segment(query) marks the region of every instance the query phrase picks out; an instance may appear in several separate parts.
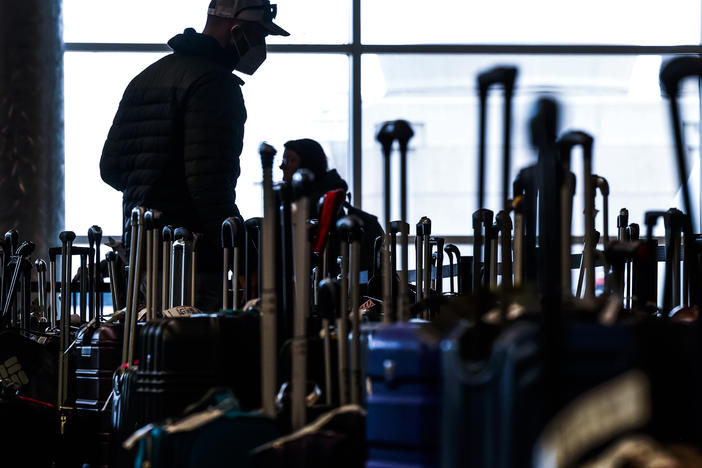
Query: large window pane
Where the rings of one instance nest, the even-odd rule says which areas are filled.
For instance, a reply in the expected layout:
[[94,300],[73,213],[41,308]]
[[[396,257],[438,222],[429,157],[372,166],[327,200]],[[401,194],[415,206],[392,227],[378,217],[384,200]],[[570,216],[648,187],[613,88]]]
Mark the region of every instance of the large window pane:
[[100,176],[99,163],[102,148],[124,90],[133,77],[149,64],[163,55],[150,53],[66,53],[64,57],[65,83],[65,201],[66,228],[85,236],[89,227],[95,224],[100,225],[106,234],[121,235],[121,194],[103,182]]
[[[631,222],[641,223],[644,211],[679,206],[677,177],[667,105],[660,95],[658,80],[661,56],[504,56],[499,58],[479,56],[368,55],[363,60],[363,208],[382,216],[382,156],[375,135],[382,121],[403,118],[411,122],[415,131],[409,153],[409,222],[415,222],[425,214],[434,221],[433,233],[451,235],[471,235],[471,214],[476,208],[478,107],[475,85],[476,74],[497,64],[515,64],[519,69],[513,110],[512,179],[523,166],[533,163],[536,155],[530,146],[527,123],[536,99],[544,93],[553,94],[561,103],[561,130],[581,129],[595,136],[594,171],[609,180],[611,191],[609,220],[610,232],[614,233],[619,208],[629,208]],[[497,211],[500,201],[502,92],[495,89],[489,100],[488,163],[486,207]],[[682,100],[692,174],[699,174],[699,105],[697,82],[687,82]],[[579,194],[574,211],[573,234],[582,234],[582,202]],[[581,157],[576,151],[573,156],[573,170],[581,181]],[[599,214],[596,226],[601,230],[603,217]],[[393,218],[400,216],[394,206]],[[692,194],[700,193],[694,186]]]
[[434,3],[417,0],[365,0],[362,4],[362,33],[364,43],[408,44],[427,43],[526,43],[671,45],[686,44],[698,44],[700,40],[700,2],[696,0],[681,0],[671,3],[649,0],[622,0],[618,1],[598,0],[577,3],[559,0],[499,0],[479,2],[452,0]]
[[[209,0],[122,0],[118,2],[107,0],[63,0],[64,29],[64,42],[164,43],[174,35],[191,26],[201,32],[205,22]],[[269,43],[346,43],[349,39],[349,29],[350,19],[349,0],[336,0],[332,2],[324,0],[280,0],[272,3],[278,3],[278,16],[275,21],[292,34],[285,38],[269,37]]]
[[[244,217],[261,216],[261,166],[257,149],[260,142],[266,140],[279,149],[274,173],[277,180],[282,177],[278,168],[285,140],[307,137],[318,139],[328,153],[330,166],[336,168],[343,177],[347,178],[348,92],[348,59],[339,55],[288,55],[272,54],[254,77],[247,77],[243,90],[248,112],[243,153],[241,157],[242,172],[237,185],[237,203]],[[106,234],[121,234],[121,194],[102,182],[99,172],[99,160],[105,139],[125,87],[136,74],[163,54],[119,53],[65,53],[66,195],[66,227],[82,234],[93,224],[100,224]]]
[[260,216],[262,212],[261,193],[261,166],[258,148],[259,142],[266,141],[273,145],[278,151],[274,165],[274,180],[280,180],[283,172],[277,168],[281,163],[285,142],[292,139],[311,138],[321,143],[327,155],[330,168],[335,168],[344,179],[348,181],[348,118],[349,68],[347,56],[341,55],[305,54],[271,54],[259,71],[252,77],[245,77],[244,95],[248,112],[243,153],[241,159],[241,174],[237,188],[237,203],[244,217]]

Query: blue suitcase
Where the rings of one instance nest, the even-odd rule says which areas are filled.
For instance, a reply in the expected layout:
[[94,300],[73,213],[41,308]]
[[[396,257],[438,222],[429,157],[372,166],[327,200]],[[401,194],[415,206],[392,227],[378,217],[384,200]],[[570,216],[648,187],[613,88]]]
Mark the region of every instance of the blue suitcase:
[[367,378],[370,382],[367,403],[367,418],[368,468],[393,467],[438,467],[441,382],[439,359],[439,341],[421,333],[421,325],[413,323],[395,323],[368,336]]
[[442,396],[441,449],[441,467],[481,467],[504,468],[516,466],[528,466],[532,445],[541,425],[540,414],[542,363],[540,354],[539,325],[525,321],[519,321],[506,328],[494,342],[487,357],[480,360],[464,359],[461,337],[474,338],[469,334],[465,334],[467,324],[459,325],[453,338],[445,340],[441,346]]

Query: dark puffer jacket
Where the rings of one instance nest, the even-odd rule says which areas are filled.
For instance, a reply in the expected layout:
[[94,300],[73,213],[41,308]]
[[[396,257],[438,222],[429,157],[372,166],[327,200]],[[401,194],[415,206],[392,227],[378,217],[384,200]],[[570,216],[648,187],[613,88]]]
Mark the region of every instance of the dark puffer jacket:
[[199,271],[217,271],[221,260],[219,250],[219,233],[221,221],[239,213],[235,203],[235,189],[240,170],[239,157],[241,153],[246,112],[240,86],[244,83],[232,74],[235,64],[232,55],[227,53],[214,38],[186,29],[183,34],[176,35],[168,43],[174,52],[151,65],[133,79],[125,91],[103,149],[100,166],[102,180],[123,193],[123,208],[125,239],[131,210],[134,206],[141,205],[161,211],[165,223],[185,227],[204,234],[199,257]]

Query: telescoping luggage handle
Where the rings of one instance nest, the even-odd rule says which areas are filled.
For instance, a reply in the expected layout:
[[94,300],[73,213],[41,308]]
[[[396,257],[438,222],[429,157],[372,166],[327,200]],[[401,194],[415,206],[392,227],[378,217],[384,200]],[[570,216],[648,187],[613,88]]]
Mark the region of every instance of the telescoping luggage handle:
[[[222,224],[221,231],[221,241],[223,252],[223,266],[222,287],[223,309],[237,308],[239,303],[238,281],[240,256],[244,240],[244,220],[239,216],[227,218]],[[231,280],[229,278],[230,269],[232,273]],[[230,297],[229,291],[230,287],[232,292]]]
[[[259,152],[261,159],[263,182],[264,216],[261,227],[259,245],[259,279],[261,303],[261,319],[262,405],[265,416],[275,417],[275,398],[277,382],[277,315],[276,276],[277,267],[275,241],[276,198],[273,189],[272,169],[274,157],[277,151],[270,145],[264,142],[259,145]],[[309,256],[303,255],[303,261],[306,260],[307,272],[309,274]],[[299,276],[296,269],[296,284],[305,275]],[[309,289],[305,289],[307,293],[306,299],[309,306]],[[297,390],[293,379],[293,397]],[[247,274],[247,291],[250,286]],[[293,377],[295,370],[295,361],[293,361]],[[301,416],[298,414],[293,414],[293,419]],[[247,253],[250,246],[247,240]],[[304,426],[304,413],[301,420]],[[247,257],[247,272],[249,267]],[[304,391],[304,378],[302,386]],[[300,261],[296,259],[296,265]]]
[[76,237],[74,232],[68,231],[62,231],[59,236],[62,244],[62,267],[61,290],[60,342],[58,359],[59,367],[58,398],[57,406],[60,414],[61,431],[63,434],[67,418],[64,412],[66,408],[68,387],[68,357],[65,353],[70,340],[71,281],[72,245]]
[[103,233],[101,227],[94,225],[88,229],[88,240],[90,249],[92,249],[94,254],[89,263],[90,278],[89,283],[89,289],[91,293],[89,300],[90,319],[95,319],[98,325],[102,319],[103,302],[102,299],[102,276],[100,270],[100,246],[102,242],[102,237]]
[[[346,306],[350,304],[352,315],[352,341],[351,356],[350,389],[345,384],[341,391],[349,395],[351,404],[361,404],[361,379],[360,362],[361,356],[360,333],[360,254],[363,222],[356,216],[351,215],[342,218],[338,221],[336,227],[345,244],[342,254],[347,254],[347,260],[342,259],[342,264],[348,265],[348,280],[344,275],[346,270],[342,267],[341,295],[342,299],[341,312],[342,323],[346,321],[347,311]],[[344,304],[344,296],[350,291],[349,301]],[[339,335],[346,337],[345,331],[340,328]],[[340,372],[342,372],[342,379],[346,378],[343,372],[340,363]],[[342,342],[340,341],[339,346],[343,346]]]
[[2,314],[2,324],[4,328],[10,323],[15,324],[16,318],[12,308],[15,303],[18,291],[22,289],[22,302],[18,308],[21,312],[22,329],[28,330],[30,327],[30,314],[29,293],[28,289],[30,285],[31,264],[29,264],[28,258],[35,249],[35,243],[26,241],[19,245],[14,253],[11,265],[14,264],[7,296]]
[[561,160],[564,167],[570,168],[571,152],[574,147],[581,146],[583,150],[583,180],[591,183],[583,182],[583,195],[585,210],[585,236],[583,256],[583,262],[585,273],[585,293],[584,297],[586,301],[593,301],[595,297],[595,280],[594,257],[596,245],[594,238],[595,229],[594,222],[594,194],[592,180],[593,137],[582,131],[569,131],[561,136],[557,141],[560,151]]
[[292,346],[292,394],[291,423],[294,431],[300,428],[306,424],[306,407],[305,403],[307,372],[307,320],[309,315],[310,297],[310,275],[311,267],[310,230],[308,223],[310,208],[309,196],[314,176],[309,170],[300,169],[293,176],[293,195],[295,199],[294,220],[295,286],[295,307]]
[[[681,56],[670,59],[662,65],[659,75],[661,86],[669,100],[672,130],[674,135],[677,165],[679,178],[681,185],[684,211],[687,215],[684,220],[683,231],[687,237],[693,235],[693,226],[698,226],[695,222],[689,189],[687,181],[688,176],[685,147],[678,101],[681,82],[688,77],[702,77],[702,58],[693,56]],[[685,248],[685,263],[690,266],[689,270],[690,283],[694,286],[689,288],[690,300],[691,305],[700,305],[700,281],[699,260],[697,255],[693,255],[694,249]]]
[[486,140],[486,118],[487,100],[489,89],[495,85],[502,85],[504,92],[503,146],[503,182],[502,209],[508,210],[511,139],[511,103],[517,72],[517,68],[504,66],[491,69],[478,75],[477,80],[480,102],[479,142],[478,195],[478,203],[477,208],[484,208],[485,180]]
[[46,280],[47,264],[45,260],[41,259],[36,259],[34,264],[37,271],[38,291],[38,305],[40,309],[42,318],[48,322],[48,310],[46,300]]
[[143,249],[144,241],[144,216],[146,211],[144,207],[135,207],[132,211],[130,220],[131,226],[130,257],[126,304],[124,338],[122,360],[123,364],[132,365],[134,354],[135,338],[137,315],[137,306],[138,294],[141,280],[142,266],[141,253]]
[[[377,141],[382,145],[384,157],[384,226],[385,234],[383,246],[383,305],[384,323],[390,323],[397,310],[392,289],[393,280],[390,254],[391,210],[391,155],[393,142],[397,139],[400,149],[400,164],[401,168],[400,179],[400,200],[401,212],[400,221],[407,222],[407,158],[408,144],[414,133],[409,123],[405,120],[396,120],[384,123],[376,136]],[[404,270],[408,270],[408,265],[403,265]]]
[[162,230],[162,262],[161,297],[162,311],[173,306],[170,301],[171,296],[170,292],[173,286],[170,282],[171,274],[171,258],[172,244],[174,240],[174,234],[175,228],[170,225],[165,225]]
[[174,232],[174,240],[172,248],[171,259],[171,272],[172,284],[176,283],[174,277],[177,270],[180,274],[177,288],[174,286],[171,290],[171,300],[174,305],[187,306],[195,307],[195,287],[197,247],[200,235],[180,226]]

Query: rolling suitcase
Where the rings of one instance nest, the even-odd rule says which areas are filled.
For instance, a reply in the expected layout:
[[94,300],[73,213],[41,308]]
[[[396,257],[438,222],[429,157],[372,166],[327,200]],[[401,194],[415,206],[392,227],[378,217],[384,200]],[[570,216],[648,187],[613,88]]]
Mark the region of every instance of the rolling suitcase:
[[[168,318],[146,322],[139,334],[139,364],[136,376],[136,388],[138,407],[137,427],[182,413],[186,406],[200,398],[209,388],[217,386],[230,386],[235,392],[242,408],[249,409],[259,406],[258,346],[258,333],[259,319],[255,314],[230,312],[217,314],[194,313],[188,316]],[[196,264],[191,252],[193,237],[186,230],[179,228],[176,232],[171,264],[171,279],[177,272],[182,279],[171,283],[179,285],[170,292],[176,307],[187,305],[183,301],[194,303],[193,290],[193,272],[190,268]],[[248,359],[244,360],[232,358],[246,354]]]
[[[439,342],[433,336],[421,334],[419,323],[404,322],[390,323],[396,317],[408,317],[405,311],[397,311],[393,304],[391,282],[386,280],[383,287],[384,307],[383,327],[364,331],[367,351],[367,359],[363,378],[367,380],[368,392],[365,403],[367,410],[366,433],[368,448],[367,467],[397,467],[402,466],[425,467],[438,466],[440,397]],[[418,255],[418,265],[422,264],[422,274],[417,273],[417,299],[428,300],[431,286],[431,270],[430,221],[424,217],[418,226],[418,234],[422,235],[422,253]],[[387,231],[391,232],[389,217],[390,196],[389,151],[392,134],[388,135],[391,126],[385,124],[379,133],[378,139],[383,145],[386,162],[385,197]],[[383,276],[389,279],[391,274],[391,263],[388,259],[384,264]]]
[[[535,323],[521,319],[507,323],[503,315],[497,327],[485,324],[480,310],[473,321],[459,321],[441,347],[441,467],[489,467],[501,468],[529,466],[531,447],[540,427],[540,408],[542,367],[540,349],[540,327]],[[492,211],[482,208],[473,215],[476,238],[473,271],[474,292],[479,307],[488,284],[495,283],[495,248],[489,249],[492,224]],[[486,104],[488,88],[495,84],[501,84],[505,90],[505,119],[510,119],[509,105],[517,69],[501,67],[485,72],[479,80],[482,107]],[[498,213],[498,229],[507,238],[511,222],[504,219],[509,213],[507,174],[509,167],[509,151],[506,147],[503,168],[503,210]],[[511,288],[511,271],[503,261],[501,309],[505,310]],[[509,123],[505,122],[504,146],[509,144]],[[484,170],[483,153],[484,143],[481,143],[480,171]],[[485,269],[480,268],[480,254],[483,250]],[[531,224],[526,212],[520,222]],[[512,251],[507,243],[507,252],[503,252],[503,259]],[[481,122],[484,122],[484,111],[481,109]],[[481,123],[481,135],[486,131]],[[481,202],[484,198],[479,192],[478,198]]]
[[[261,312],[273,316],[262,322],[258,313],[238,312],[202,315],[154,322],[146,327],[154,328],[152,343],[148,347],[154,350],[146,367],[153,377],[150,391],[160,392],[163,399],[167,393],[181,390],[181,385],[165,386],[167,382],[203,387],[207,384],[212,388],[187,408],[183,407],[176,414],[174,405],[159,415],[177,418],[173,423],[151,424],[136,433],[125,443],[128,449],[138,444],[137,466],[150,466],[155,468],[251,466],[250,450],[277,437],[279,433],[276,422],[276,360],[277,356],[275,298],[275,257],[264,252],[274,253],[274,224],[263,222],[259,245],[262,249]],[[264,173],[264,201],[268,213],[273,206],[271,180],[274,149],[263,143],[259,149]],[[262,405],[261,410],[243,411],[246,407],[252,409]],[[222,389],[222,385],[229,386],[230,390]]]

